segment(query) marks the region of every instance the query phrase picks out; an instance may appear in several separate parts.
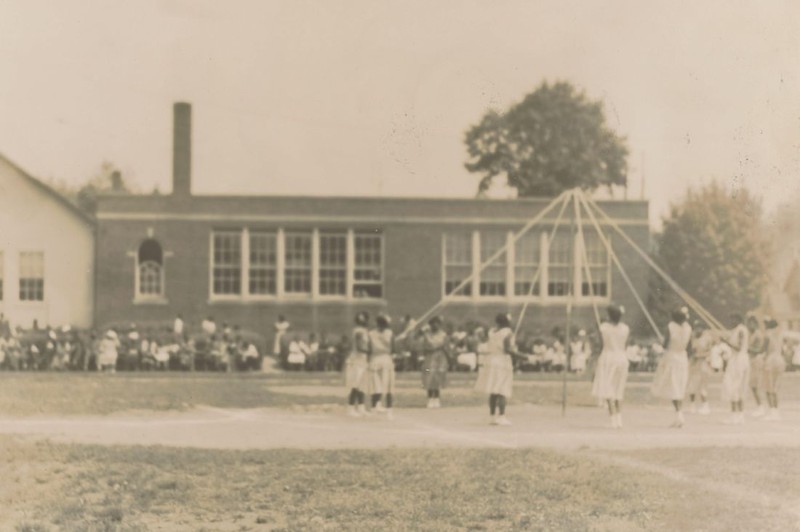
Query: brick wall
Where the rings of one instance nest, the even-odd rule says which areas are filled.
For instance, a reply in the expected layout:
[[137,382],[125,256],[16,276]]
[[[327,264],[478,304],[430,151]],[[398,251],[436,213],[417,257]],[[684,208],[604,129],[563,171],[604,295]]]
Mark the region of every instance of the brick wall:
[[[248,198],[238,205],[229,198],[175,198],[167,197],[106,198],[101,200],[97,236],[97,275],[96,320],[98,326],[126,321],[167,323],[180,313],[190,327],[197,328],[204,317],[213,315],[218,323],[227,322],[271,336],[272,325],[279,313],[285,315],[296,329],[335,333],[348,330],[355,314],[361,310],[388,312],[396,318],[406,314],[418,316],[441,299],[442,287],[442,234],[455,229],[474,230],[483,228],[517,230],[530,215],[526,212],[546,206],[544,201],[405,200],[290,198],[288,206],[272,198]],[[240,228],[246,225],[251,228],[350,228],[378,228],[384,233],[384,301],[325,302],[293,301],[209,302],[210,232],[216,228]],[[151,234],[160,242],[166,254],[166,303],[138,304],[134,302],[134,256],[140,243]],[[642,202],[609,202],[602,207],[615,217],[640,222],[625,225],[626,232],[644,249],[648,248],[647,204]],[[509,311],[516,315],[522,305],[503,302],[452,302],[441,313],[454,321],[473,319],[488,321],[499,311]],[[373,224],[327,221],[324,225],[307,221],[298,222],[242,221],[247,212],[276,215],[286,213],[287,221],[301,212],[318,216],[349,216],[370,213],[377,219]],[[552,303],[542,306],[531,302],[526,315],[526,328],[548,331],[555,325],[563,325],[566,308],[563,303]],[[648,274],[647,267],[621,238],[612,238],[614,248],[640,294],[646,299]],[[635,326],[642,321],[637,305],[617,272],[612,275],[612,296],[629,310],[625,321]],[[575,322],[588,328],[593,322],[591,306],[582,305],[575,309]],[[480,225],[474,222],[476,217],[504,219],[520,215],[520,223]],[[431,220],[424,224],[400,220],[380,221],[403,213]],[[181,219],[175,214],[217,213],[223,217]],[[454,224],[453,216],[464,217],[464,224]],[[450,217],[439,224],[435,218],[444,216]]]

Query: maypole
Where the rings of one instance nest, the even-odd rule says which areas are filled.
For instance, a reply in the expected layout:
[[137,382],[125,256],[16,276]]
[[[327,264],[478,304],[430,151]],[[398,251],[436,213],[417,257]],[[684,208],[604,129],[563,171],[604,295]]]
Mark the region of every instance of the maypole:
[[[562,417],[566,416],[567,388],[567,375],[569,371],[571,332],[572,313],[573,303],[576,295],[575,288],[575,234],[576,218],[574,212],[570,219],[570,266],[568,270],[568,296],[566,310],[566,323],[565,344],[564,348],[567,359],[563,372],[562,381]],[[572,195],[573,206],[577,205],[579,191],[575,191]]]

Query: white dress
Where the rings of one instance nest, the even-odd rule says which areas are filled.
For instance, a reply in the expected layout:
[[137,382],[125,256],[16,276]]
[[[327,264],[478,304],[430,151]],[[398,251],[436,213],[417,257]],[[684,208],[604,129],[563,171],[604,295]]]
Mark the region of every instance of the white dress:
[[730,402],[742,401],[747,394],[749,385],[750,362],[748,353],[749,339],[749,332],[744,324],[739,324],[732,332],[732,344],[739,344],[739,349],[731,354],[726,367],[722,385],[723,398]]
[[366,392],[369,384],[368,375],[369,362],[368,361],[368,351],[369,347],[368,332],[366,328],[358,326],[353,329],[352,338],[352,350],[345,363],[345,384],[348,389],[356,389],[360,391]]
[[583,372],[586,368],[586,364],[589,353],[587,342],[583,340],[578,340],[571,343],[571,354],[570,369],[577,372]]
[[675,401],[682,400],[685,396],[688,382],[689,370],[687,348],[692,335],[692,327],[686,322],[680,325],[671,321],[668,325],[669,338],[666,350],[660,361],[653,379],[651,390],[654,396]]
[[372,392],[375,394],[390,394],[394,393],[395,387],[395,371],[394,362],[391,355],[393,331],[387,328],[382,331],[376,329],[369,332],[370,357],[369,366],[372,382]]
[[620,400],[624,398],[625,387],[627,379],[629,362],[626,353],[626,345],[630,330],[625,323],[613,324],[605,322],[600,325],[600,330],[603,342],[603,348],[598,360],[591,394],[603,400]]
[[513,362],[511,357],[506,351],[506,343],[509,339],[513,346],[513,331],[507,327],[502,329],[493,329],[489,331],[487,346],[488,353],[483,359],[483,366],[476,385],[477,389],[489,395],[498,394],[510,398],[512,394],[513,384]]

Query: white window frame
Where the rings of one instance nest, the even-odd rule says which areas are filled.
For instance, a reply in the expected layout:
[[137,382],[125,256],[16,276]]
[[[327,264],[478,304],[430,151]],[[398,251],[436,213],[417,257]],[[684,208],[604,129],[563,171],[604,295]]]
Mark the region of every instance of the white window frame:
[[[237,300],[242,298],[242,294],[246,279],[245,274],[246,268],[244,267],[246,250],[245,243],[247,235],[247,231],[232,229],[215,229],[210,232],[209,257],[209,292],[213,300]],[[224,234],[227,235],[237,235],[240,240],[240,259],[239,263],[240,287],[239,293],[215,293],[214,289],[215,259],[214,261],[215,243],[215,236]]]
[[[385,241],[382,233],[377,233],[370,231],[353,231],[353,276],[351,288],[352,298],[359,301],[373,301],[385,299]],[[360,268],[356,262],[357,253],[356,252],[356,241],[359,236],[378,239],[379,260],[378,269],[380,276],[378,280],[371,279],[369,280],[360,280],[356,279],[355,272]],[[379,286],[381,289],[381,297],[357,297],[355,294],[356,285],[371,286]]]
[[[315,229],[316,239],[313,250],[316,250],[317,261],[313,269],[316,274],[314,280],[315,297],[319,299],[339,300],[348,298],[348,292],[352,292],[352,283],[348,290],[349,274],[351,270],[348,266],[350,232],[346,230],[324,230],[320,231]],[[340,267],[336,267],[328,265],[322,266],[322,239],[327,237],[338,238],[344,238],[344,264]],[[330,271],[340,271],[344,273],[344,278],[343,283],[344,293],[340,294],[323,294],[321,290],[323,270]]]
[[[243,257],[242,266],[242,276],[243,282],[241,291],[244,299],[259,300],[275,300],[279,292],[278,277],[278,272],[279,266],[282,262],[278,255],[279,251],[278,238],[279,240],[279,231],[272,229],[250,228],[245,228],[242,230],[243,236],[242,250]],[[259,235],[269,236],[274,239],[275,264],[265,266],[261,264],[254,265],[251,261],[251,254],[252,238]],[[266,293],[258,293],[251,291],[250,281],[253,270],[273,271],[274,275],[275,291]],[[247,284],[243,285],[246,277]]]
[[[162,263],[160,264],[154,261],[150,261],[140,262],[139,253],[142,245],[145,241],[140,242],[139,246],[134,253],[134,264],[135,268],[134,281],[134,302],[144,302],[165,301],[166,288],[165,284],[166,280],[165,269],[166,253],[158,240],[152,239],[156,241],[161,248],[161,253]],[[142,293],[141,280],[142,267],[151,263],[159,267],[159,276],[160,292],[156,294],[154,293]]]
[[[465,300],[472,299],[475,292],[474,275],[476,271],[475,266],[475,241],[476,239],[474,231],[447,231],[442,233],[441,243],[442,256],[442,263],[441,274],[442,278],[441,287],[441,294],[443,298],[458,300]],[[455,235],[456,233],[469,239],[470,245],[470,263],[449,263],[447,259],[447,248],[448,234]],[[473,278],[470,284],[463,288],[469,287],[470,293],[447,293],[447,286],[448,280],[447,271],[448,267],[461,268],[470,268]]]
[[[529,301],[544,304],[562,304],[568,302],[570,298],[569,294],[557,295],[549,295],[550,267],[550,247],[549,234],[553,228],[541,230],[538,235],[538,264],[528,263],[516,264],[516,244],[514,240],[515,232],[509,230],[506,234],[506,295],[480,295],[481,272],[480,268],[482,263],[481,250],[481,230],[466,231],[446,231],[442,233],[441,244],[441,293],[443,298],[459,301],[488,302],[505,302],[513,303]],[[569,273],[575,295],[575,301],[581,304],[593,302],[592,297],[582,295],[582,286],[585,275],[579,239],[575,238],[569,251],[574,269]],[[470,234],[472,248],[470,264],[448,263],[447,258],[447,247],[448,235]],[[447,280],[447,269],[449,267],[471,267],[472,276],[469,294],[447,294],[446,290]],[[537,283],[539,287],[539,294],[516,294],[516,281],[517,267],[532,268],[540,268]],[[606,296],[594,295],[594,302],[608,302],[612,296],[612,274],[610,253],[606,253]],[[604,232],[605,239],[609,239],[608,235]]]
[[[586,301],[607,302],[611,300],[612,261],[610,252],[605,250],[605,263],[602,267],[596,263],[590,263],[590,268],[604,267],[606,274],[604,280],[606,284],[606,295],[598,295],[594,294],[594,299],[591,294],[583,295],[583,282],[589,282],[588,276],[586,276],[585,265],[583,259],[583,250],[579,250],[578,257],[575,264],[579,265],[576,285],[578,288],[578,299]],[[610,234],[602,233],[608,244],[613,246]],[[605,248],[603,241],[598,235],[598,242]],[[597,284],[598,279],[593,276],[592,281]],[[584,240],[586,236],[586,229],[584,226]],[[587,260],[588,258],[588,249],[587,251]]]
[[[18,258],[18,291],[17,295],[19,303],[26,305],[35,305],[44,303],[46,300],[46,288],[45,284],[46,276],[46,264],[44,251],[20,251]],[[36,255],[41,256],[41,280],[42,284],[41,295],[41,299],[23,299],[23,289],[22,284],[23,280],[34,279],[32,280],[40,279],[37,277],[23,277],[23,256]]]
[[[357,301],[361,303],[378,302],[385,303],[386,255],[384,234],[365,230],[355,230],[351,228],[327,227],[313,229],[288,227],[268,228],[244,227],[239,229],[227,228],[211,229],[209,237],[209,302],[309,301],[316,302],[339,301]],[[214,294],[214,237],[219,234],[237,234],[241,237],[240,277],[241,281],[240,292],[235,294]],[[276,256],[275,272],[276,294],[250,294],[249,277],[251,268],[250,259],[250,235],[259,232],[275,234]],[[320,294],[320,241],[322,236],[328,234],[345,237],[346,249],[345,282],[345,294]],[[295,293],[287,293],[285,285],[286,275],[286,236],[293,233],[311,234],[311,292]],[[360,235],[365,235],[379,239],[380,247],[380,280],[364,281],[356,281],[355,238]],[[367,297],[356,298],[354,294],[354,285],[369,284],[381,287],[381,298]]]

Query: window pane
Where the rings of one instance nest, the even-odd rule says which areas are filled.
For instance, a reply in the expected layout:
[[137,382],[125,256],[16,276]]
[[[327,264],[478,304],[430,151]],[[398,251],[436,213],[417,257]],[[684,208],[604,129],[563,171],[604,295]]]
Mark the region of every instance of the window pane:
[[[538,280],[531,291],[531,282],[536,274],[541,260],[540,253],[540,235],[530,231],[515,242],[515,273],[514,294],[518,296],[539,295],[539,282]],[[541,271],[538,276],[541,277]]]
[[268,232],[250,232],[249,265],[249,281],[248,290],[251,295],[276,295],[277,281],[277,234]]
[[461,233],[446,233],[444,239],[445,251],[444,255],[445,259],[445,294],[452,294],[462,296],[470,296],[472,293],[471,283],[468,283],[456,293],[454,291],[460,284],[472,274],[472,237],[471,233],[463,232]]
[[287,232],[285,236],[285,259],[284,288],[285,292],[290,294],[307,293],[311,293],[311,255],[312,239],[310,233],[291,232]]
[[383,276],[382,267],[382,235],[373,233],[367,234],[356,234],[354,236],[354,276],[353,296],[357,298],[383,298],[382,280]]
[[595,227],[585,231],[584,238],[586,254],[586,259],[590,267],[589,269],[591,276],[591,284],[585,268],[581,268],[581,274],[583,278],[581,292],[582,296],[589,296],[608,297],[609,256],[604,243],[600,238]]
[[[481,262],[482,264],[494,255],[499,250],[505,247],[507,240],[507,236],[505,232],[489,231],[480,233]],[[502,254],[491,262],[491,265],[506,265],[506,254],[504,251]]]
[[42,252],[24,252],[20,254],[20,263],[19,274],[20,278],[19,293],[19,297],[20,301],[44,301],[44,256]]
[[212,288],[214,294],[223,295],[241,295],[241,269],[242,257],[240,232],[218,232],[213,235],[213,277]]
[[[506,261],[507,253],[505,251],[492,261],[480,272],[480,295],[485,296],[501,296],[506,294]],[[507,242],[507,235],[505,232],[493,231],[488,231],[480,233],[480,252],[482,264],[489,259],[500,250],[504,248]]]
[[139,265],[139,291],[140,295],[162,295],[162,266],[156,263],[148,261]]
[[343,234],[322,233],[319,238],[320,256],[319,287],[319,291],[320,295],[337,295],[344,296],[346,292],[347,235]]
[[515,269],[515,295],[521,296],[534,295],[539,295],[539,283],[538,279],[531,293],[531,282],[536,274],[538,266],[517,266]]

